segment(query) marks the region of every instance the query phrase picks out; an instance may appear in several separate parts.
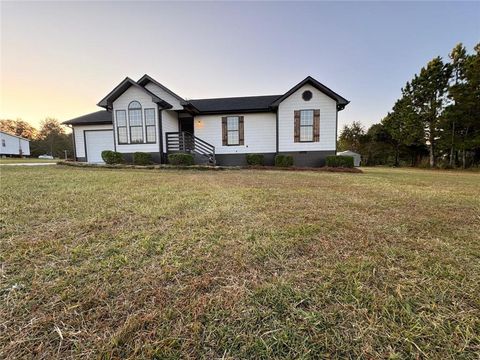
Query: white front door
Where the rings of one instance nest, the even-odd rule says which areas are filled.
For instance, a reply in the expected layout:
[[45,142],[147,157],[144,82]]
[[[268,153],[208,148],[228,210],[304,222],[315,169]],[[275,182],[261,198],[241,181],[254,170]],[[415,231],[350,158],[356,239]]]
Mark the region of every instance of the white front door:
[[102,151],[109,150],[114,150],[113,135],[113,130],[85,130],[85,145],[87,162],[92,163],[102,163],[104,162],[101,156]]

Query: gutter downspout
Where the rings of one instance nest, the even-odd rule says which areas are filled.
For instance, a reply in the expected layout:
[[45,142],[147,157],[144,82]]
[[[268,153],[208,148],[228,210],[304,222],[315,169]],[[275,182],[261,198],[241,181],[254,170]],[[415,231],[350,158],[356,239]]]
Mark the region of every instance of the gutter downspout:
[[278,109],[277,107],[276,116],[276,155],[280,154],[279,153],[279,118]]
[[336,120],[335,137],[335,155],[337,155],[337,146],[338,138],[337,140],[338,132],[338,104],[336,107]]
[[162,117],[162,111],[159,106],[158,108],[158,112],[159,126],[159,148],[160,160],[160,164],[163,164],[164,162],[163,143],[163,129],[162,122],[163,124]]

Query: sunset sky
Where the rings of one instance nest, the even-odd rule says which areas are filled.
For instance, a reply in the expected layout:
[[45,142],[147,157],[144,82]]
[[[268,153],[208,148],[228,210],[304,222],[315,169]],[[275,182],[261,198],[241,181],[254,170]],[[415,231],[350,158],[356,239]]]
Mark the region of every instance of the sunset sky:
[[339,116],[339,126],[358,120],[367,126],[381,120],[399,96],[401,87],[432,58],[439,55],[445,58],[456,43],[463,42],[470,52],[480,39],[480,2],[430,2],[382,3],[378,2],[302,3],[239,3],[89,2],[1,2],[1,90],[0,119],[21,118],[35,125],[48,116],[64,121],[99,109],[95,104],[127,76],[135,80],[147,73],[181,96],[191,98],[239,96],[283,93],[309,74],[352,102]]

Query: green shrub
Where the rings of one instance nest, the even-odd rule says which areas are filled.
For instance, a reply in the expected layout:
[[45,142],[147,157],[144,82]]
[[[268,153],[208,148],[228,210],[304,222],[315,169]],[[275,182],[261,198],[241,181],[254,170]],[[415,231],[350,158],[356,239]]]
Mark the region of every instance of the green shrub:
[[264,164],[264,155],[262,154],[247,154],[246,157],[246,161],[248,165],[258,165],[263,166]]
[[109,150],[104,150],[106,151],[102,151],[101,155],[103,160],[106,164],[118,164],[123,163],[123,156],[121,153]]
[[133,163],[136,165],[147,165],[152,164],[152,157],[150,153],[139,152],[135,152],[133,155]]
[[289,167],[293,166],[293,157],[289,155],[276,155],[275,160],[275,166],[280,167]]
[[184,153],[176,153],[172,154],[168,154],[168,160],[169,164],[176,165],[180,165],[189,166],[194,164],[194,159],[193,155]]
[[331,156],[327,156],[326,159],[326,166],[331,167],[336,167],[353,168],[354,166],[354,158],[350,156],[343,156],[333,155]]

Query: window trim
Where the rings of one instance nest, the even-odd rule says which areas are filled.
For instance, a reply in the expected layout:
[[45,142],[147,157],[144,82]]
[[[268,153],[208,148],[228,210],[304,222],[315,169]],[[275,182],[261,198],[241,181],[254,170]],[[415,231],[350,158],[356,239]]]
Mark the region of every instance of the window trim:
[[[240,146],[240,116],[237,115],[229,116],[227,114],[226,119],[226,130],[227,146]],[[228,118],[236,118],[237,120],[237,130],[229,130],[228,125]],[[229,132],[237,132],[238,136],[238,142],[236,143],[230,143],[229,140]]]
[[[128,118],[129,136],[130,136],[129,140],[129,144],[141,144],[145,143],[144,128],[143,110],[140,102],[136,100],[134,100],[129,103],[128,108]],[[141,124],[139,125],[131,125],[130,115],[130,111],[134,111],[132,110],[140,110]],[[141,136],[141,141],[137,142],[132,142],[132,128],[140,128],[141,130],[142,138]],[[139,109],[138,107],[134,108],[130,108],[130,107],[134,102],[138,103],[140,105]]]
[[[116,126],[117,138],[117,143],[120,145],[124,145],[129,144],[128,131],[128,126],[126,110],[116,110],[115,113]],[[117,131],[121,128],[125,128],[126,130],[126,135],[127,137],[126,142],[121,142],[120,139],[119,135],[119,131]],[[123,126],[119,126],[118,123],[118,114],[119,112],[123,112],[125,115],[125,125]]]
[[[315,137],[314,131],[315,117],[315,109],[302,109],[298,111],[300,111],[299,126],[299,142],[304,143],[311,143],[316,141],[314,141]],[[302,125],[301,121],[302,119],[302,112],[304,111],[311,111],[312,113],[312,125]],[[301,131],[302,127],[311,127],[312,131],[312,135],[311,140],[302,140],[301,135]]]
[[[156,123],[155,119],[156,115],[155,108],[146,108],[144,109],[145,137],[145,143],[150,144],[155,144],[157,141],[156,127]],[[154,124],[152,125],[148,125],[147,122],[147,118],[146,114],[147,110],[153,110],[154,120]],[[154,141],[148,141],[148,127],[153,128]]]

